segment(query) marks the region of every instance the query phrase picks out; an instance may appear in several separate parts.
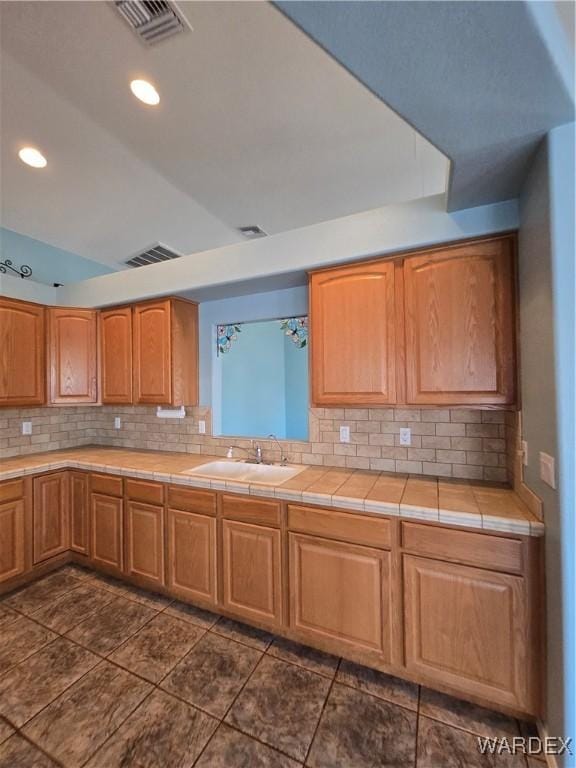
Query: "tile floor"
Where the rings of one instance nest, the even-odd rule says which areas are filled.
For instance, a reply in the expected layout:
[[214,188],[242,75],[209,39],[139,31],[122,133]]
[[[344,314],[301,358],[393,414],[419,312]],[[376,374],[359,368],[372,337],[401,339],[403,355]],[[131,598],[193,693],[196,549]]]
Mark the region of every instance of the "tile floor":
[[546,764],[519,756],[487,757],[477,751],[477,735],[514,736],[527,726],[517,721],[301,646],[195,608],[151,594],[69,565],[37,582],[0,599],[0,768],[52,768],[56,766],[98,768],[295,768],[299,765],[327,768],[542,768]]

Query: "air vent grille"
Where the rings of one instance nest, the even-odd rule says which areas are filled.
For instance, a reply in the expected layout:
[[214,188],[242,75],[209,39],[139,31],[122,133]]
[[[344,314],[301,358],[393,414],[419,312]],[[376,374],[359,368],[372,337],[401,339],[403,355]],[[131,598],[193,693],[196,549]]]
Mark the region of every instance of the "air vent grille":
[[158,244],[145,251],[136,255],[125,262],[125,264],[131,267],[141,267],[178,258],[182,255],[160,244]]
[[140,37],[148,44],[152,44],[185,30],[189,26],[184,18],[178,11],[173,3],[162,0],[115,0],[115,6],[125,19]]
[[257,225],[249,225],[247,226],[243,226],[238,228],[238,230],[245,238],[250,239],[255,239],[267,236],[267,234],[262,228]]

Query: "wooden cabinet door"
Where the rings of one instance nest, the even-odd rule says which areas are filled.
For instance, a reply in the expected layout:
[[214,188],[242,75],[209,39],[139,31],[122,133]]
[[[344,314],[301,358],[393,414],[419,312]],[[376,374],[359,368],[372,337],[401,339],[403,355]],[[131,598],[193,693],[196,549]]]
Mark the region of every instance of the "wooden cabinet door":
[[511,239],[498,239],[407,258],[404,263],[407,384],[407,402],[413,404],[505,404],[514,402],[514,304]]
[[63,552],[69,549],[69,532],[68,479],[67,472],[63,471],[34,478],[33,489],[33,543],[34,563],[40,562]]
[[91,515],[90,524],[91,546],[91,557],[95,564],[99,564],[122,573],[124,560],[123,555],[123,499],[96,493],[91,493]]
[[126,507],[126,526],[127,554],[126,573],[145,579],[157,585],[164,585],[164,511],[163,507],[135,501],[128,501]]
[[25,543],[25,511],[23,499],[19,499],[0,504],[0,583],[13,578],[21,574],[26,570]]
[[90,521],[89,504],[89,477],[87,473],[76,471],[69,471],[70,525],[70,549],[89,556],[90,550],[89,521]]
[[523,578],[476,568],[405,555],[403,559],[405,628],[405,660],[408,671],[431,685],[437,682],[466,694],[472,694],[490,701],[523,710],[527,701],[525,688],[528,675],[527,660],[526,606]]
[[304,641],[322,642],[335,652],[340,648],[349,652],[353,649],[374,652],[385,661],[390,661],[391,643],[391,595],[390,552],[298,534],[289,533],[290,610],[290,627],[298,632]]
[[395,307],[395,266],[392,262],[380,261],[314,273],[310,279],[311,343],[311,363],[312,401],[314,405],[359,404],[388,404],[396,402],[396,330]]
[[132,307],[121,307],[100,311],[100,326],[102,379],[102,402],[106,404],[127,404],[132,403]]
[[226,608],[241,617],[245,617],[273,627],[282,624],[281,534],[279,530],[266,527],[228,520],[223,520],[223,603]]
[[35,304],[0,298],[0,406],[20,406],[44,404],[46,399],[45,374],[45,308]]
[[168,560],[167,579],[168,587],[177,595],[195,601],[215,605],[217,601],[216,548],[216,520],[208,516],[169,508],[167,512],[168,530]]
[[48,312],[49,324],[50,390],[50,402],[55,404],[72,403],[97,403],[97,313],[93,310],[58,308],[50,308]]
[[133,319],[134,387],[134,403],[170,404],[172,399],[171,336],[171,304],[169,300],[146,303],[135,306]]

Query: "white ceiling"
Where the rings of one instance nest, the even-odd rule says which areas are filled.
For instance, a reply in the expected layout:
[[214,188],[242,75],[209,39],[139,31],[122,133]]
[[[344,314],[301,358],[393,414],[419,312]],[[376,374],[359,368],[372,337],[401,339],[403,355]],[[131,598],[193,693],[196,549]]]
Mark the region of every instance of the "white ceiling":
[[[137,251],[159,241],[187,254],[239,241],[238,226],[256,224],[272,234],[392,203],[445,191],[448,160],[358,82],[274,8],[265,2],[185,2],[179,4],[195,29],[148,48],[142,44],[108,2],[43,2],[2,2],[1,114],[2,142],[2,225],[97,261],[117,266]],[[159,108],[146,107],[132,97],[128,83],[137,76],[154,81],[162,97]],[[49,159],[44,171],[29,170],[15,156],[22,144],[36,144]]]

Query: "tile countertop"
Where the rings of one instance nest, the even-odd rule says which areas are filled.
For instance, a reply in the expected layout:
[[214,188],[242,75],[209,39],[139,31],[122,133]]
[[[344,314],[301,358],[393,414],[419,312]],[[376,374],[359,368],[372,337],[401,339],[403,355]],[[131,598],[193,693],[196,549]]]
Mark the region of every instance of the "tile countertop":
[[210,479],[183,473],[188,470],[221,457],[182,453],[146,451],[87,446],[73,449],[41,453],[2,460],[0,464],[0,481],[29,474],[67,468],[105,472],[145,479],[268,497],[345,509],[443,523],[449,525],[478,528],[491,531],[540,536],[544,534],[544,525],[528,509],[511,489],[473,482],[370,471],[319,467],[308,467],[291,479],[277,486]]

